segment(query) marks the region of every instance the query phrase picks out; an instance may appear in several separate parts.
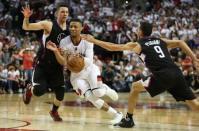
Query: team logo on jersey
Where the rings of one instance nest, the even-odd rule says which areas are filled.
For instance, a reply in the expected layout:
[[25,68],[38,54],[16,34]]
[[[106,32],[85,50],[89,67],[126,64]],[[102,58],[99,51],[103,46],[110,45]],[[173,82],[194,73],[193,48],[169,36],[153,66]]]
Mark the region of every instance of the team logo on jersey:
[[61,40],[65,37],[66,37],[66,34],[64,33],[60,33],[57,37],[57,41],[59,44]]

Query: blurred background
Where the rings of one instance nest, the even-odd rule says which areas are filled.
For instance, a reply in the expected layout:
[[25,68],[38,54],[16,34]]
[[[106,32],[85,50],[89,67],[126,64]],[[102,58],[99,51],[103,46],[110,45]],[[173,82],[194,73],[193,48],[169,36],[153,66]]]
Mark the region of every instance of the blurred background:
[[[35,22],[46,19],[53,20],[56,5],[60,2],[65,2],[69,5],[70,13],[69,20],[74,17],[77,17],[83,21],[84,25],[83,33],[89,33],[93,35],[97,38],[103,40],[120,44],[123,44],[130,41],[136,41],[137,39],[136,31],[140,21],[146,20],[154,24],[153,35],[155,37],[162,37],[172,39],[183,39],[199,58],[199,0],[30,0],[1,0],[0,3],[0,93],[22,93],[27,83],[30,82],[33,68],[33,60],[38,49],[41,43],[42,31],[27,32],[22,29],[23,16],[21,12],[21,8],[28,3],[34,12],[30,19],[30,22]],[[99,66],[102,72],[103,81],[118,92],[129,92],[132,82],[149,73],[147,69],[141,61],[138,56],[130,51],[120,52],[109,52],[97,46],[94,47],[95,53],[94,60],[95,64]],[[173,59],[182,71],[187,81],[188,85],[192,88],[195,93],[199,93],[199,75],[195,70],[191,58],[187,56],[178,48],[170,50]],[[72,91],[72,88],[68,81],[69,80],[66,72],[66,92]]]

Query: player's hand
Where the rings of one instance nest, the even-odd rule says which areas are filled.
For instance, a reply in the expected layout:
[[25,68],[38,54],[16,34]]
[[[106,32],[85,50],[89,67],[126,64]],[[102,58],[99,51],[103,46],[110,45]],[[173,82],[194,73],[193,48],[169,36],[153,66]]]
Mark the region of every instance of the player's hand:
[[88,41],[92,43],[94,43],[95,38],[91,35],[87,34],[81,34],[81,38]]
[[56,45],[56,44],[51,41],[48,41],[46,47],[48,49],[54,52],[59,51],[59,50]]
[[22,11],[21,11],[23,14],[25,18],[29,18],[33,13],[32,9],[31,11],[29,5],[24,6],[26,7],[22,7]]
[[64,49],[60,48],[58,48],[59,51],[61,55],[64,55],[65,51],[64,53]]

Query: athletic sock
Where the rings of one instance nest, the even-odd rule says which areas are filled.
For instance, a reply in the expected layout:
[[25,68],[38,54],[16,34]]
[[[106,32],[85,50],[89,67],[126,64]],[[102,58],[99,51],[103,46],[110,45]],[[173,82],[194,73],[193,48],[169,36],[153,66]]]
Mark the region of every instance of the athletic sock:
[[107,112],[112,115],[115,116],[117,113],[117,111],[111,107],[110,106]]
[[127,118],[133,119],[132,118],[133,114],[131,114],[127,112],[126,117]]
[[53,104],[52,111],[53,112],[57,112],[57,111],[59,107],[60,106],[57,106]]

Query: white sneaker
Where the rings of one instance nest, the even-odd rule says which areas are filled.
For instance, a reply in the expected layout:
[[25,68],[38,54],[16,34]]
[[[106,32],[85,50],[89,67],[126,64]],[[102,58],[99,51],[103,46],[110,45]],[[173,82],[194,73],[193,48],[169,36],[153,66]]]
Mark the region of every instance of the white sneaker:
[[106,95],[112,99],[113,101],[117,101],[118,99],[118,95],[116,91],[107,86],[106,87]]
[[123,113],[122,112],[118,112],[114,118],[114,119],[109,122],[114,125],[115,124],[119,123],[122,119],[123,117]]

